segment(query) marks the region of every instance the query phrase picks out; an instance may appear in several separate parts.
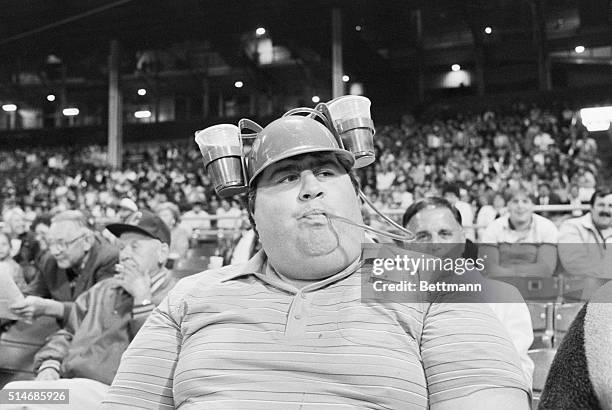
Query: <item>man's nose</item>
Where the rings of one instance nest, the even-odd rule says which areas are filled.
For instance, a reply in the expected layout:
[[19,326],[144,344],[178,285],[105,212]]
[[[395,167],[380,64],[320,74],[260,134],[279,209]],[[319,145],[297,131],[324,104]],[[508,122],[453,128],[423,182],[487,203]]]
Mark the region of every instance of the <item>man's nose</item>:
[[322,184],[312,172],[313,171],[303,171],[301,177],[301,184],[300,191],[299,195],[301,200],[307,201],[324,196],[324,192]]

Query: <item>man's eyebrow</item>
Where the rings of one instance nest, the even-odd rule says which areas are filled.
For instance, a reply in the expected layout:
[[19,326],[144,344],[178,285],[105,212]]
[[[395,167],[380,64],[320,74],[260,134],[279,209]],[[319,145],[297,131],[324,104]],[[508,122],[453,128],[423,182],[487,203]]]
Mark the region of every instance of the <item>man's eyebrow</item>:
[[289,171],[291,171],[297,168],[297,162],[289,162],[291,163],[286,163],[282,165],[278,165],[277,167],[273,167],[271,171],[270,176],[271,178],[276,176],[277,174]]

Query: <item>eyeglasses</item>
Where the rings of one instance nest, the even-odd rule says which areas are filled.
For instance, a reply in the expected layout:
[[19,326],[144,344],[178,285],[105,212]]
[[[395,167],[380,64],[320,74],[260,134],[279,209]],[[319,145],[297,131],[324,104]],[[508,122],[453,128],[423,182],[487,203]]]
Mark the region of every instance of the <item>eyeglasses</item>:
[[68,241],[60,240],[55,241],[51,240],[48,241],[48,247],[50,251],[55,252],[61,252],[67,250],[69,246],[70,246],[77,241],[85,236],[85,234],[83,234],[73,239]]

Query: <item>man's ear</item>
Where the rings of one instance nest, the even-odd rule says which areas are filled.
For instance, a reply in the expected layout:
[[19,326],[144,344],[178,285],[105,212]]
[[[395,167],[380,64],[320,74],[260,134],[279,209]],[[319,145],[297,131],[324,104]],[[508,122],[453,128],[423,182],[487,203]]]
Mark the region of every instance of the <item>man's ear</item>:
[[168,244],[161,242],[161,243],[158,254],[158,263],[160,266],[164,266],[167,262],[170,250]]
[[89,251],[93,246],[95,241],[95,234],[91,231],[88,229],[84,228],[83,245],[85,251]]

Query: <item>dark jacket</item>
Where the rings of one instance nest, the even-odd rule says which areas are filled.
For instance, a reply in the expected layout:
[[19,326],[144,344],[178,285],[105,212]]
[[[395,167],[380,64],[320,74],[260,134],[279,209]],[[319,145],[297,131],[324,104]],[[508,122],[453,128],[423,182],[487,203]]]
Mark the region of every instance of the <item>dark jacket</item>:
[[132,297],[112,279],[103,280],[78,297],[64,328],[48,338],[46,345],[35,355],[35,369],[48,366],[59,369],[62,378],[84,378],[96,380],[106,384],[111,384],[118,368],[122,355],[149,315],[173,287],[175,282],[169,271],[165,271],[159,286],[153,289],[152,304],[134,307]]
[[64,324],[67,319],[74,302],[79,295],[97,283],[104,279],[112,277],[115,273],[114,266],[118,261],[119,252],[117,248],[107,243],[96,239],[89,252],[88,258],[83,268],[77,267],[66,269],[59,268],[54,257],[48,252],[43,255],[40,261],[39,270],[30,283],[24,293],[64,302]]

